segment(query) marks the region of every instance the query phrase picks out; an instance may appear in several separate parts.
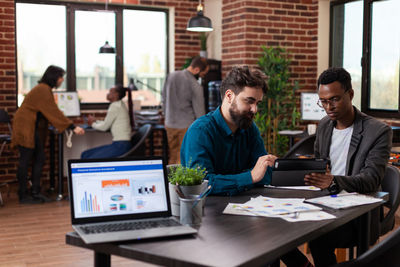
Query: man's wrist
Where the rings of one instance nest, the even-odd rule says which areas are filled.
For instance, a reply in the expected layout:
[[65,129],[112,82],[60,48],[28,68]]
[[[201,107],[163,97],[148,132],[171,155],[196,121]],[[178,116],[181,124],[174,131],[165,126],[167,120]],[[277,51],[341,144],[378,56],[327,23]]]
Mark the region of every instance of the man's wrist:
[[336,182],[335,178],[333,178],[331,183],[329,187],[328,188],[328,192],[329,190],[330,194],[337,194],[339,192],[339,188]]

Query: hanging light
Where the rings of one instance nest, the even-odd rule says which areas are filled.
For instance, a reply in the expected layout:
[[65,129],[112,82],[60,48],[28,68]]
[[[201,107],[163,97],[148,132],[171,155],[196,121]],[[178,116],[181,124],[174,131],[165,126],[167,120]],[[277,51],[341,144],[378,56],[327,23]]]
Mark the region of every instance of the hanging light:
[[213,31],[212,24],[211,20],[207,17],[203,15],[203,7],[201,3],[201,0],[199,0],[199,4],[197,7],[197,15],[194,17],[190,18],[190,19],[187,25],[187,29],[188,31],[201,32],[206,32]]
[[[107,42],[106,40],[104,45],[100,47],[99,52],[100,53],[106,53],[115,54],[116,52],[114,47],[110,46],[108,40]],[[108,9],[108,0],[106,0],[105,6],[105,10],[107,13]]]
[[115,48],[111,46],[110,47],[108,40],[107,42],[106,40],[104,45],[100,47],[99,52],[100,53],[115,53]]

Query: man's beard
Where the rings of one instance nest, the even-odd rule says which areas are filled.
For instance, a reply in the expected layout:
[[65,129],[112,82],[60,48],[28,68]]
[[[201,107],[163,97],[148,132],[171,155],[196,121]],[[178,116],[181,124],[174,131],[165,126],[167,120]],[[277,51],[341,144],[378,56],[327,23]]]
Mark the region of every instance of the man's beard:
[[233,121],[239,129],[248,129],[252,124],[254,116],[254,113],[250,111],[249,112],[243,111],[245,112],[241,112],[237,109],[237,105],[234,101],[229,109],[229,113]]

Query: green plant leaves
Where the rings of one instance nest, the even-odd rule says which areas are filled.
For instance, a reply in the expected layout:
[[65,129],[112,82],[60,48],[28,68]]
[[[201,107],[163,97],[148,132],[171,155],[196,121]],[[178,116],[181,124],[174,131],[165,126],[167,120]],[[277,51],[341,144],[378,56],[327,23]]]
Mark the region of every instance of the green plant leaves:
[[183,166],[181,165],[177,165],[179,166],[171,166],[169,170],[168,179],[171,184],[176,184],[184,186],[200,185],[203,181],[203,180],[206,175],[206,169],[201,167],[197,165],[192,168]]

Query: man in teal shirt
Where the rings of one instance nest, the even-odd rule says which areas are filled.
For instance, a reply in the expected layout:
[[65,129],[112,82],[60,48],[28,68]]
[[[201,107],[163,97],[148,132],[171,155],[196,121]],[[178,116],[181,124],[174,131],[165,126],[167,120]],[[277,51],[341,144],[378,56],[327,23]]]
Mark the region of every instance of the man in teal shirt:
[[207,169],[207,178],[212,188],[211,194],[221,194],[232,195],[251,188],[256,184],[269,184],[273,165],[276,157],[272,155],[267,155],[262,138],[257,127],[253,121],[254,116],[257,111],[257,106],[266,92],[266,85],[262,73],[257,70],[252,71],[245,67],[235,67],[222,82],[220,91],[223,99],[222,104],[218,109],[196,120],[189,128],[184,138],[181,148],[181,165],[193,167],[197,165]]

